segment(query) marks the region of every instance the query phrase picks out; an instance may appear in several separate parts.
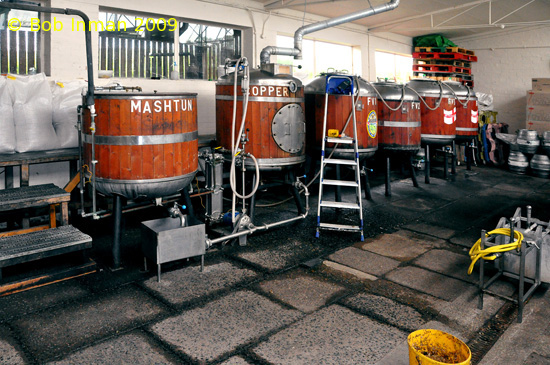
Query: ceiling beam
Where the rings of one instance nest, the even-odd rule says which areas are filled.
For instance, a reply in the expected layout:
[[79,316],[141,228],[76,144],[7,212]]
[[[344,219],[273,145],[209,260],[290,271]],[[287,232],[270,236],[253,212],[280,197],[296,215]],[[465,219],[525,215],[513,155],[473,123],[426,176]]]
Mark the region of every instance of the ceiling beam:
[[[546,25],[550,24],[550,20],[543,20],[539,21],[515,22],[508,23],[490,24],[485,23],[479,24],[475,24],[450,26],[445,26],[437,28],[437,30],[453,30],[468,29],[491,28],[500,28],[517,27],[519,26],[523,27],[527,26]],[[431,27],[403,27],[401,28],[397,27],[393,27],[393,29],[401,29],[409,31],[432,31],[435,29]],[[373,29],[371,27],[369,31]],[[378,31],[383,31],[379,29]]]
[[448,12],[460,9],[467,8],[481,4],[494,2],[499,0],[479,0],[471,2],[447,8],[438,10],[417,15],[398,19],[393,21],[388,22],[376,25],[375,27],[369,28],[369,30],[378,30],[385,27],[410,21],[425,17]]
[[511,12],[495,21],[491,24],[495,24],[504,19],[515,13],[525,7],[529,5],[535,1],[536,0],[531,0],[531,1],[524,5]]
[[293,7],[312,5],[324,3],[343,1],[345,0],[305,0],[298,2],[295,0],[279,0],[275,1],[272,1],[266,4],[264,4],[264,8],[270,10]]

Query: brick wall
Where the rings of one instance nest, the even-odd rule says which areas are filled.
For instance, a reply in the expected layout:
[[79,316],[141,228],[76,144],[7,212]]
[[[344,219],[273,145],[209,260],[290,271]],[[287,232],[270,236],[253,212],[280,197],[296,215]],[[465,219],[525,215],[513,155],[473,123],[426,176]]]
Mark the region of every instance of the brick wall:
[[474,50],[479,60],[472,66],[475,79],[475,91],[492,94],[494,98],[494,110],[498,112],[498,120],[509,124],[511,132],[525,127],[526,117],[526,91],[531,89],[531,79],[538,77],[550,77],[550,46],[548,42],[550,38],[550,26],[516,29],[502,29],[488,35],[457,38],[451,40],[461,47]]

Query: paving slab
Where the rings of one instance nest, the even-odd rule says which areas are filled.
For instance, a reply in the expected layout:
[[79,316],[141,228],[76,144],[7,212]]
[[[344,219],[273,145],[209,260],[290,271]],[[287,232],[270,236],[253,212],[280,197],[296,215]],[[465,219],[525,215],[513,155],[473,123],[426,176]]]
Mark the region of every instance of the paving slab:
[[[376,365],[409,365],[409,348],[407,340],[404,340],[397,344],[397,346],[379,361],[374,364]],[[427,323],[416,329],[434,329],[442,331],[450,334],[460,339],[461,341],[466,342],[466,338],[456,331],[450,328],[446,325],[440,322],[436,321],[431,321]]]
[[396,200],[391,202],[391,205],[397,207],[425,213],[443,206],[451,202],[451,200],[442,199],[442,198],[425,195],[417,195],[412,197],[403,199]]
[[358,270],[367,273],[378,276],[381,276],[394,269],[398,266],[400,262],[392,259],[353,247],[348,247],[334,253],[328,257],[331,260]]
[[483,309],[478,309],[478,290],[474,287],[469,287],[466,291],[460,294],[460,296],[450,303],[448,302],[444,303],[442,302],[436,303],[436,308],[438,308],[441,315],[452,321],[449,325],[453,328],[458,329],[468,338],[472,338],[483,325],[496,314],[505,303],[505,301],[496,297],[488,295],[484,295],[484,304]]
[[273,335],[269,339],[252,350],[256,354],[270,363],[277,364],[357,364],[374,363],[406,338],[406,333],[396,328],[373,320],[338,305],[331,305],[305,317],[304,319]]
[[172,355],[167,353],[142,333],[138,332],[134,332],[129,334],[112,339],[84,349],[70,355],[61,360],[48,363],[48,365],[94,364],[99,365],[108,365],[116,363],[123,364],[177,364],[182,362]]
[[472,283],[477,283],[479,278],[474,271],[470,276],[467,272],[471,262],[470,257],[466,254],[459,254],[448,250],[438,249],[433,249],[414,260],[414,264],[452,277]]
[[235,253],[235,256],[269,271],[274,271],[283,269],[295,265],[308,258],[315,257],[322,251],[318,246],[292,239],[287,242],[274,246],[254,248],[245,248]]
[[23,357],[20,352],[16,349],[14,340],[9,334],[9,329],[3,326],[0,326],[0,365],[17,365],[26,363]]
[[368,239],[363,243],[356,245],[361,249],[375,253],[401,261],[407,261],[413,259],[429,250],[435,246],[445,245],[445,241],[428,236],[405,230],[401,230],[391,234],[383,234],[374,238]]
[[179,305],[220,291],[229,289],[234,286],[245,281],[254,279],[257,275],[253,270],[240,268],[228,262],[224,262],[211,265],[206,265],[202,273],[199,266],[188,267],[165,273],[161,275],[161,280],[159,283],[156,276],[145,281],[143,285],[173,305]]
[[534,352],[525,360],[525,362],[521,365],[549,365],[550,363],[550,358],[546,357],[545,357]]
[[409,230],[426,234],[443,239],[448,239],[456,234],[455,230],[445,227],[440,226],[436,224],[430,224],[422,222],[417,223],[413,223],[405,225],[402,227]]
[[[469,250],[481,236],[481,229],[472,228],[465,231],[458,233],[451,238],[450,237],[450,242],[454,244],[462,246]],[[488,231],[489,231],[495,228],[494,224],[493,226],[489,227],[483,227]]]
[[346,275],[350,275],[360,280],[365,280],[374,281],[379,279],[375,276],[352,268],[351,267],[327,260],[324,260],[322,265],[332,271],[336,271],[342,273]]
[[513,322],[490,350],[481,360],[480,365],[505,364],[523,364],[529,357],[532,353],[534,349],[548,349],[550,346],[549,338],[550,328],[550,290],[546,290],[546,293],[542,287],[541,291],[537,291],[524,308],[522,323]]
[[0,323],[12,317],[18,317],[66,302],[78,299],[92,293],[75,279],[66,281],[29,290],[7,296],[0,297]]
[[10,323],[21,336],[25,347],[41,362],[67,353],[74,349],[109,336],[117,332],[139,326],[163,314],[165,310],[161,304],[142,291],[132,286],[126,286],[115,292],[109,292],[102,295],[96,295],[93,299],[72,303],[34,314],[29,315]]
[[200,362],[211,361],[247,343],[295,321],[302,316],[301,312],[285,308],[254,292],[246,290],[231,293],[202,307],[187,311],[179,315],[171,317],[151,326],[151,331],[175,349]]
[[461,281],[436,273],[424,269],[408,266],[410,267],[401,267],[387,274],[386,278],[397,283],[448,301],[452,301],[457,298],[460,294],[468,289],[469,285]]
[[305,274],[290,273],[275,279],[260,283],[260,288],[265,292],[301,311],[306,312],[312,312],[327,304],[328,301],[336,295],[346,290],[345,288],[341,286],[328,281],[328,280],[315,277]]
[[362,293],[343,299],[342,303],[352,309],[380,321],[402,329],[406,331],[413,331],[426,322],[420,313],[410,306],[407,306],[385,297],[371,294]]
[[234,356],[223,362],[219,365],[251,365],[251,364],[241,357],[239,356]]

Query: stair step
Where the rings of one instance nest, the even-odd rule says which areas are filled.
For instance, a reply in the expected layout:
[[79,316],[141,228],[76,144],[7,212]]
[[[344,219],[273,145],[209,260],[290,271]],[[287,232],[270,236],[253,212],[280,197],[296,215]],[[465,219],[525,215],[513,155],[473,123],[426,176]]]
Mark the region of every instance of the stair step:
[[354,139],[349,137],[326,137],[326,142],[331,143],[350,144],[354,143]]
[[57,204],[70,201],[70,193],[69,193],[53,184],[46,184],[40,185],[0,190],[0,211],[8,211],[16,209],[45,206],[52,204]]
[[325,158],[323,161],[325,164],[334,164],[347,165],[354,166],[357,164],[356,160],[342,159]]
[[92,239],[89,235],[85,234],[71,225],[67,225],[56,228],[12,236],[4,237],[0,238],[0,268],[21,263],[62,254],[75,251],[91,248],[92,244]]
[[358,187],[358,183],[354,181],[336,180],[326,179],[322,179],[322,184],[325,185],[343,186],[352,187]]
[[328,201],[321,201],[320,204],[321,207],[339,208],[350,209],[360,209],[360,208],[359,204],[355,203],[342,202]]
[[351,225],[334,224],[328,223],[319,223],[319,228],[329,230],[342,231],[359,232],[362,230],[359,226]]

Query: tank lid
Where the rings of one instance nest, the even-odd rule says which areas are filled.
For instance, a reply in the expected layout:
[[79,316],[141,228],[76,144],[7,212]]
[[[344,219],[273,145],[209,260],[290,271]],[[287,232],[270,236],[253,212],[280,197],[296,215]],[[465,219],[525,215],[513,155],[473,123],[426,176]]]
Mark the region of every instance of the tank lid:
[[384,100],[389,101],[401,101],[403,93],[403,88],[405,87],[405,101],[409,101],[413,102],[415,101],[419,101],[419,97],[411,90],[407,88],[403,84],[399,84],[391,82],[376,82],[372,84],[377,91]]
[[[256,69],[252,69],[254,70],[250,70],[249,81],[250,85],[265,85],[288,86],[292,80],[299,88],[304,84],[299,79],[292,76],[288,74],[273,74],[269,72]],[[216,85],[234,85],[234,72],[220,77],[216,83]],[[243,78],[243,72],[239,71],[237,75],[237,81],[240,86]]]
[[439,97],[441,94],[445,97],[449,97],[453,96],[452,92],[447,88],[440,84],[440,82],[432,79],[422,78],[416,78],[418,79],[413,79],[407,83],[407,86],[419,93],[422,96],[435,97]]
[[[318,77],[314,79],[305,86],[304,91],[307,94],[325,94],[326,90],[326,81],[327,77],[332,76],[353,76],[339,73],[321,73]],[[360,95],[363,96],[369,96],[373,97],[376,96],[374,89],[363,79],[359,75],[356,78],[359,85]]]
[[129,99],[139,99],[144,98],[151,99],[160,98],[158,99],[175,98],[192,98],[197,96],[197,93],[175,92],[145,92],[131,91],[109,90],[99,90],[94,92],[94,98],[106,98]]
[[464,98],[468,97],[469,100],[477,100],[477,98],[474,91],[470,88],[457,81],[443,81],[444,87],[445,88],[450,89],[460,98]]

